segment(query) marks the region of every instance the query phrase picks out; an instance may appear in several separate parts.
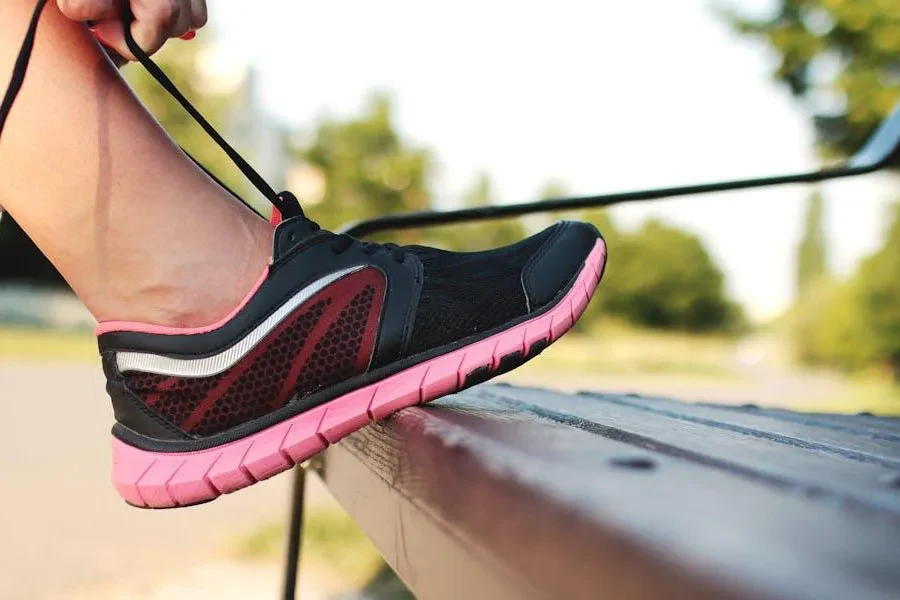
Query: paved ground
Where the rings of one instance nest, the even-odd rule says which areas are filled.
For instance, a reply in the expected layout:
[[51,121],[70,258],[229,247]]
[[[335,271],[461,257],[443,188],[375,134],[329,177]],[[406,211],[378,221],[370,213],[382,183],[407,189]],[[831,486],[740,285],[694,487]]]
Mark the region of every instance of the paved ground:
[[155,574],[186,569],[189,562],[213,553],[235,537],[286,514],[290,477],[279,477],[242,492],[199,507],[170,511],[146,511],[128,507],[119,499],[109,482],[111,411],[98,367],[89,365],[61,364],[46,366],[0,363],[0,405],[3,409],[4,434],[0,443],[0,469],[4,490],[0,514],[0,596],[10,600],[61,597],[114,580],[143,585],[153,581]]

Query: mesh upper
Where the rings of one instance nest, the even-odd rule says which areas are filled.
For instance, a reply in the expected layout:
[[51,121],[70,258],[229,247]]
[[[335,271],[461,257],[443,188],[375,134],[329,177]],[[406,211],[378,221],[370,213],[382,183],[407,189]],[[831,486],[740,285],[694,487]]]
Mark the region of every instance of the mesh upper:
[[[122,373],[127,387],[151,409],[187,433],[199,436],[214,435],[282,408],[295,397],[302,397],[367,371],[373,355],[387,283],[382,271],[372,266],[348,275],[327,287],[299,306],[231,368],[210,377],[192,378],[132,372]],[[447,345],[499,327],[527,314],[528,308],[522,284],[523,268],[554,232],[552,228],[511,246],[482,252],[458,253],[420,246],[404,247],[404,251],[417,255],[423,264],[424,280],[407,352],[409,356]]]
[[127,387],[148,406],[186,432],[202,436],[215,434],[283,407],[295,396],[301,397],[365,371],[372,356],[385,287],[384,275],[378,269],[368,268],[347,276],[325,289],[298,308],[234,366],[212,377],[189,378],[134,372],[123,373]]
[[468,253],[457,253],[419,246],[407,246],[404,250],[415,253],[422,261],[424,269],[424,284],[416,314],[408,354],[412,355],[451,343],[477,333],[488,331],[527,313],[527,304],[521,281],[521,273],[530,258],[553,233],[551,228],[516,244],[488,251]]

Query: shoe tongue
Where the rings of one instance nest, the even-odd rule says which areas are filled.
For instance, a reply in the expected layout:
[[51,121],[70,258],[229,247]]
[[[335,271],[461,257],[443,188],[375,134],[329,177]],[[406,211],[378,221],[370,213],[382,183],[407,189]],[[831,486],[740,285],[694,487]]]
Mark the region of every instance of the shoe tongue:
[[276,222],[274,211],[272,221],[276,226],[274,235],[273,250],[273,262],[276,261],[292,248],[317,232],[321,229],[312,221],[302,215],[290,218],[282,221],[280,213]]

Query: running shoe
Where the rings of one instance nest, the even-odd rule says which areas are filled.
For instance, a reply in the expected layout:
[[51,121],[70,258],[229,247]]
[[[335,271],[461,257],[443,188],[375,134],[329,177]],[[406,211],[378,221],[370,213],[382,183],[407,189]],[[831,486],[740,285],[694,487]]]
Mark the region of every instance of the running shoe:
[[120,495],[131,505],[154,508],[178,507],[208,501],[291,468],[370,422],[381,420],[404,408],[421,404],[476,384],[523,364],[569,330],[585,309],[600,280],[605,261],[605,244],[593,225],[564,221],[516,244],[485,252],[457,253],[427,247],[380,245],[325,231],[301,214],[276,226],[272,262],[243,303],[219,323],[199,329],[180,329],[111,321],[98,325],[98,342],[116,421],[113,427],[113,482]]

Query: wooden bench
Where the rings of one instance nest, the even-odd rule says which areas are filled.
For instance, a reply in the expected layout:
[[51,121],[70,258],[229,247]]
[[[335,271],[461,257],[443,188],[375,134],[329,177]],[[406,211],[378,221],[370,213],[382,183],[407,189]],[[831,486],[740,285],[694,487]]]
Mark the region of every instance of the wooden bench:
[[[695,598],[716,597],[826,599],[900,598],[900,420],[866,416],[803,415],[786,411],[685,404],[657,398],[602,394],[570,394],[486,384],[420,408],[407,409],[385,422],[356,432],[312,463],[331,490],[374,542],[394,570],[417,596],[424,599],[581,598]],[[343,232],[356,236],[568,210],[607,207],[623,203],[860,176],[900,164],[900,103],[848,162],[814,171],[756,178],[442,211],[387,215],[346,226]],[[298,470],[293,500],[284,598],[293,600],[302,520],[304,470]]]
[[782,410],[690,404],[635,395],[571,394],[501,385],[483,385],[419,408],[408,409],[383,423],[363,429],[327,451],[314,468],[415,595],[422,599],[581,598],[780,598],[839,599],[900,598],[900,419],[796,413]]

